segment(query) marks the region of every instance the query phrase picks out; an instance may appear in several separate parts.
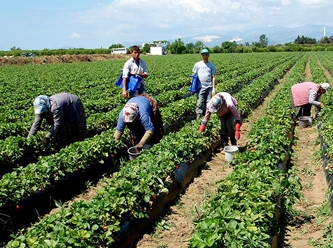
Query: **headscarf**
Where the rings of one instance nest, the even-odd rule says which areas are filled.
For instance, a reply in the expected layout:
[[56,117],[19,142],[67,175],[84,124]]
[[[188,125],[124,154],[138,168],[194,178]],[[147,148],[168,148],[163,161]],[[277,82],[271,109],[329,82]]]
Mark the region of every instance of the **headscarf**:
[[45,113],[49,112],[50,106],[50,101],[48,96],[44,95],[40,95],[35,99],[33,105],[34,103],[34,108],[35,114],[38,114]]
[[127,103],[123,109],[123,121],[126,123],[132,123],[136,118],[138,114],[138,105],[135,103]]

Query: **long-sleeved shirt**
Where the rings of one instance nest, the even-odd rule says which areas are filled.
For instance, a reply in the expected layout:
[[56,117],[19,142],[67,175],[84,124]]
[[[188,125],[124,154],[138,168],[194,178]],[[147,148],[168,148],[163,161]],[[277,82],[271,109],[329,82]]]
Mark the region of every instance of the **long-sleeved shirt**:
[[298,107],[302,106],[306,104],[310,104],[315,106],[318,107],[320,106],[320,96],[318,96],[318,86],[316,83],[310,82],[302,82],[304,83],[299,83],[292,86],[291,89],[292,100],[294,107]]
[[[78,122],[81,120],[80,113],[79,98],[75,95],[67,93],[60,93],[54,95],[50,97],[50,115],[53,120],[53,124],[50,129],[46,136],[49,138],[54,136],[59,130],[62,124],[68,122]],[[43,115],[36,114],[34,122],[31,127],[29,132],[29,136],[36,134],[39,129],[44,118]]]
[[[216,96],[221,96],[223,97],[225,102],[223,107],[217,112],[215,113],[219,116],[217,117],[221,117],[226,114],[230,112],[234,115],[236,121],[240,122],[241,120],[241,118],[237,108],[237,104],[238,106],[236,99],[232,97],[229,93],[225,92],[219,92],[221,93],[217,93]],[[202,124],[206,125],[208,122],[211,116],[211,112],[209,111],[210,103],[212,102],[208,102],[206,110],[206,113],[202,121]]]
[[132,131],[137,132],[151,131],[155,132],[155,128],[153,124],[151,119],[152,109],[148,99],[143,96],[137,96],[132,98],[126,103],[136,103],[138,106],[138,115],[133,123],[126,124],[123,119],[123,108],[121,111],[118,117],[118,123],[116,129],[117,131],[122,132],[123,132],[127,124]]

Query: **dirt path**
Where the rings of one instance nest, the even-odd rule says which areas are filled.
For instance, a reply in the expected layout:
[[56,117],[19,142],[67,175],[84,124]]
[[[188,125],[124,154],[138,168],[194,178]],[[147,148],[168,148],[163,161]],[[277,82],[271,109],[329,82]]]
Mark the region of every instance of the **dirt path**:
[[[333,220],[330,214],[326,215],[328,204],[325,200],[327,189],[326,179],[322,167],[322,160],[320,157],[320,145],[316,123],[315,119],[313,127],[303,128],[296,126],[295,133],[295,140],[296,142],[293,147],[292,163],[296,168],[302,183],[302,198],[294,207],[295,212],[286,215],[285,238],[282,247],[302,248],[315,247],[314,245],[319,243],[324,244],[323,230],[327,224],[332,222]],[[305,81],[312,81],[311,71],[308,64],[305,69]],[[330,84],[332,82],[332,78],[327,70],[323,68],[324,72]],[[315,116],[314,109],[311,116]]]
[[321,204],[325,204],[325,196],[327,189],[326,181],[322,167],[322,161],[319,156],[320,146],[318,139],[318,133],[316,125],[306,128],[296,127],[295,134],[296,143],[293,147],[294,151],[292,157],[292,164],[297,168],[298,174],[301,179],[303,189],[302,190],[302,198],[298,203],[294,205],[294,213],[287,215],[286,222],[286,231],[284,243],[282,247],[302,248],[313,247],[308,241],[314,240],[324,242],[323,233],[324,227],[333,219],[323,217],[319,214],[317,209],[324,208],[326,207]]
[[[191,237],[194,228],[192,219],[196,217],[196,207],[201,208],[202,204],[213,196],[216,189],[215,183],[225,177],[232,172],[232,167],[225,160],[225,155],[220,149],[201,171],[201,172],[188,187],[175,205],[172,205],[166,215],[159,220],[151,233],[145,234],[141,240],[137,243],[137,248],[155,248],[159,247],[170,248],[183,248],[188,247],[189,243],[188,241]],[[274,97],[281,84],[274,88],[272,92],[265,98],[263,104],[258,107],[243,123],[241,129],[241,137],[237,144],[240,146],[240,149],[245,148],[247,141],[247,133],[250,131],[252,123],[256,122],[259,116],[262,116],[265,107],[269,102],[272,97]]]

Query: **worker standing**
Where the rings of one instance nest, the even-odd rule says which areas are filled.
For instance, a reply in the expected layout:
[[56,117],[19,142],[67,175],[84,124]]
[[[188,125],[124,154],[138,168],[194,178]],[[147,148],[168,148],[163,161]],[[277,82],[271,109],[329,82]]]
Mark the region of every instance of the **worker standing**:
[[124,98],[128,98],[127,90],[128,88],[128,81],[130,76],[132,75],[136,75],[142,77],[142,80],[136,89],[136,90],[137,91],[132,94],[134,95],[146,93],[145,83],[144,78],[145,80],[148,76],[148,70],[145,61],[140,58],[140,48],[136,45],[134,45],[131,49],[131,54],[132,58],[131,58],[125,62],[122,72],[122,79],[123,77],[122,85],[122,94]]
[[192,70],[193,75],[197,75],[199,79],[200,85],[199,87],[200,89],[197,96],[196,119],[199,119],[205,114],[206,106],[208,102],[215,93],[216,78],[215,73],[216,75],[216,68],[214,64],[209,61],[209,50],[206,48],[201,50],[202,61],[196,62]]

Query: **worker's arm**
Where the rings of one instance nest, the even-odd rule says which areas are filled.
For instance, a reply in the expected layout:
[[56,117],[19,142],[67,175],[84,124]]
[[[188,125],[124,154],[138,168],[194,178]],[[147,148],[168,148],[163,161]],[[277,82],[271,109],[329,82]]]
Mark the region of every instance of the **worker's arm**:
[[116,140],[120,140],[121,136],[122,136],[122,132],[121,132],[117,130],[116,130],[114,134],[114,139]]
[[153,135],[153,131],[151,130],[147,130],[143,136],[140,141],[137,145],[137,148],[142,149],[142,148],[150,139]]

